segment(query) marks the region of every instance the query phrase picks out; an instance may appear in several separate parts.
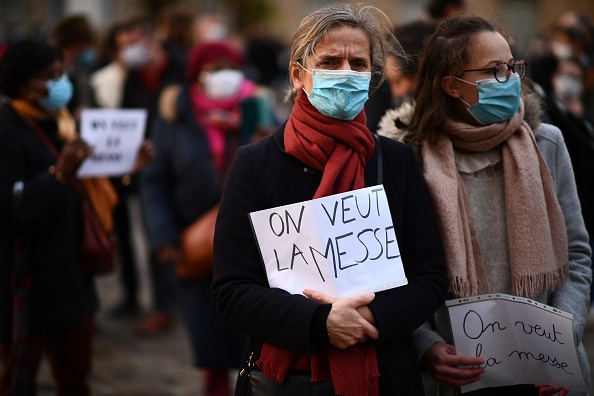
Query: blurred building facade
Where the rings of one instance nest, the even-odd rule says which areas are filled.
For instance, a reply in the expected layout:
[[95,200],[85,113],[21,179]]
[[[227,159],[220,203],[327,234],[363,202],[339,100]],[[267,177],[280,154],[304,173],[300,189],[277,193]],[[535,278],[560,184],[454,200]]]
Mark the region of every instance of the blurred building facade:
[[[146,10],[151,5],[166,3],[166,0],[1,0],[0,4],[0,41],[8,37],[17,38],[25,36],[47,36],[49,29],[55,21],[64,15],[74,13],[85,13],[97,29],[105,29],[112,23]],[[527,47],[529,40],[553,23],[564,11],[573,10],[584,13],[594,20],[594,1],[574,0],[466,0],[471,12],[500,18],[509,25],[516,40],[517,49],[523,50]],[[329,0],[305,0],[297,1],[275,0],[251,0],[268,3],[274,10],[273,16],[266,22],[271,34],[288,43],[302,17],[323,5],[328,4]],[[426,1],[412,0],[367,0],[368,3],[375,4],[385,12],[393,23],[399,23],[423,16],[423,7]],[[229,5],[250,3],[250,0],[170,0],[172,2],[185,3],[198,12],[225,11],[233,18],[233,9],[229,10]]]

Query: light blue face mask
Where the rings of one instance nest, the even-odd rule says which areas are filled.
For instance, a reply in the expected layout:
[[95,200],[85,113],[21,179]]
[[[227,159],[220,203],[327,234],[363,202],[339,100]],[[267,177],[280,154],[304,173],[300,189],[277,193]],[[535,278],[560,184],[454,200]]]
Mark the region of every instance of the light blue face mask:
[[88,47],[78,56],[77,61],[77,65],[80,67],[85,68],[89,68],[94,65],[98,58],[98,53],[96,49],[92,47]]
[[72,83],[66,74],[63,74],[62,76],[56,79],[47,81],[46,86],[48,93],[46,97],[42,98],[38,103],[49,112],[54,112],[66,106],[71,99],[73,94],[73,87]]
[[460,99],[466,104],[468,112],[482,125],[488,125],[509,120],[515,115],[519,108],[520,104],[520,100],[521,82],[518,74],[514,73],[510,77],[508,81],[500,84],[495,78],[480,80],[474,84],[465,80],[455,77],[459,80],[476,86],[478,91],[479,100],[475,105],[470,105],[460,97]]
[[349,121],[353,119],[361,112],[368,97],[369,86],[371,78],[371,72],[360,72],[349,70],[336,70],[314,69],[312,73],[300,65],[302,68],[313,76],[313,86],[312,90],[309,94],[305,91],[311,104],[321,113],[327,116],[335,119]]

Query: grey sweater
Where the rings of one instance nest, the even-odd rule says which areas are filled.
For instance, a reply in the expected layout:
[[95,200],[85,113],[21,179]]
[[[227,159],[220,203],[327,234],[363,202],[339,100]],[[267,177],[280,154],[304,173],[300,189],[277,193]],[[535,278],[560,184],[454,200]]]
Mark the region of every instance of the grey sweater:
[[[556,193],[564,215],[567,231],[569,254],[569,275],[567,281],[552,292],[538,296],[535,300],[574,314],[574,331],[580,365],[586,384],[590,385],[590,373],[587,356],[582,342],[583,330],[588,309],[591,278],[591,254],[588,237],[581,214],[571,163],[560,130],[552,125],[542,124],[535,131],[537,143],[552,176]],[[507,238],[502,166],[497,152],[486,154],[457,155],[458,168],[470,194],[476,228],[488,278],[492,292],[511,293],[511,282],[508,245],[504,242]],[[420,358],[430,346],[437,342],[451,343],[451,339],[445,307],[442,306],[436,313],[432,321],[427,322],[412,334]],[[426,395],[455,395],[454,389],[438,385],[424,372],[424,382]],[[569,395],[579,395],[582,393],[570,391]]]

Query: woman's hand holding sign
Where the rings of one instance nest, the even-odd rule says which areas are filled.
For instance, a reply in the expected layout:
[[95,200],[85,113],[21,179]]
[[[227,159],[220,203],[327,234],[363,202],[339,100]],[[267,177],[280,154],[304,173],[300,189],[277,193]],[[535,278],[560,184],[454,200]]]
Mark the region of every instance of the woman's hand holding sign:
[[480,357],[464,356],[456,354],[456,348],[452,345],[439,342],[432,345],[425,353],[422,358],[422,362],[436,382],[453,387],[457,387],[471,383],[479,380],[482,373],[486,370],[479,366],[484,364],[484,359]]
[[338,348],[343,349],[358,343],[367,341],[369,338],[376,339],[380,336],[377,329],[374,325],[375,322],[371,311],[367,305],[375,298],[374,294],[370,293],[343,299],[338,299],[306,288],[303,292],[304,295],[321,303],[328,304],[333,304],[326,324],[330,343]]

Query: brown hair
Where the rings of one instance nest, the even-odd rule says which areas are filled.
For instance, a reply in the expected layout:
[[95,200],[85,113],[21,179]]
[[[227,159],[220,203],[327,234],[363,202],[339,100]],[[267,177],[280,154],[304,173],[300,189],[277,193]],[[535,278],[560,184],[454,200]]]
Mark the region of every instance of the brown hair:
[[480,17],[456,16],[440,23],[436,31],[430,38],[426,44],[421,63],[418,78],[418,85],[414,95],[415,110],[408,127],[409,133],[405,140],[410,143],[418,145],[424,140],[435,142],[438,135],[443,133],[444,123],[446,116],[452,109],[453,104],[452,99],[442,88],[442,79],[447,76],[461,76],[464,67],[470,59],[471,41],[478,34],[485,31],[498,32],[493,24]]
[[78,44],[88,44],[92,42],[94,38],[91,26],[86,16],[82,15],[70,15],[64,17],[57,22],[53,32],[53,40],[56,46],[62,48]]

